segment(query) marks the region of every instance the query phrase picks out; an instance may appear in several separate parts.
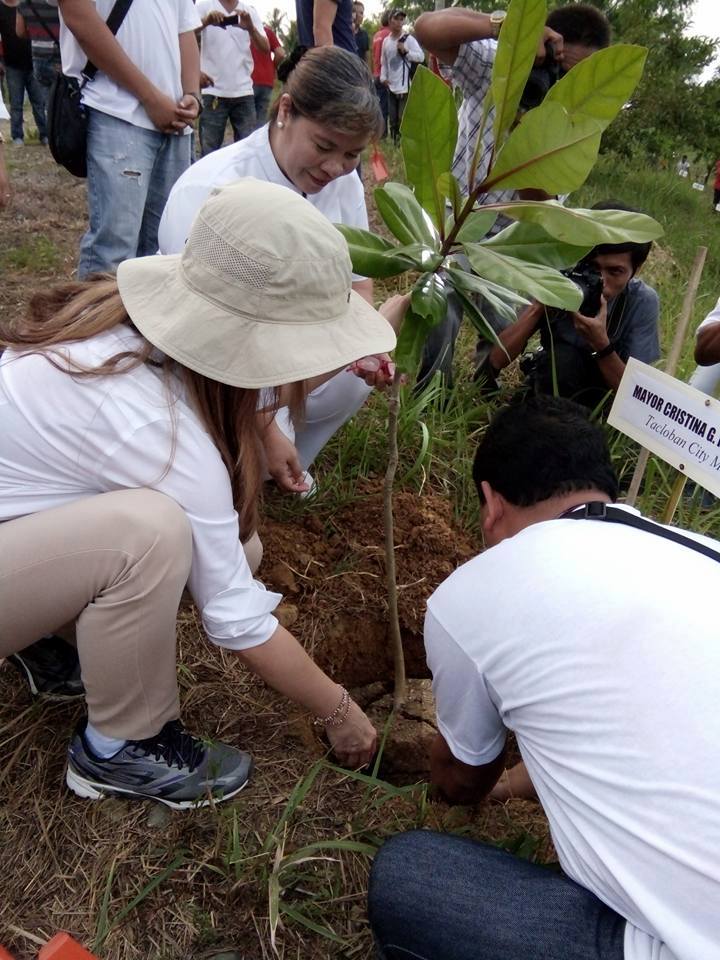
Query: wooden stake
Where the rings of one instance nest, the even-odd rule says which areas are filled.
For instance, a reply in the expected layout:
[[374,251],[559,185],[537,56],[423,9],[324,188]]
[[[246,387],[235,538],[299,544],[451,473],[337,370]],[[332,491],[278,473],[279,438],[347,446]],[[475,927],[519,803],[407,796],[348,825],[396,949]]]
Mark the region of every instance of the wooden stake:
[[[670,353],[664,367],[664,371],[674,377],[685,340],[708,250],[701,245],[697,251]],[[625,502],[628,506],[634,506],[647,465],[650,451],[642,447],[633,475]],[[686,480],[685,476],[680,476],[676,482],[666,513],[673,506],[669,519],[664,519],[664,522],[670,522],[677,506]],[[680,489],[675,496],[678,485]]]

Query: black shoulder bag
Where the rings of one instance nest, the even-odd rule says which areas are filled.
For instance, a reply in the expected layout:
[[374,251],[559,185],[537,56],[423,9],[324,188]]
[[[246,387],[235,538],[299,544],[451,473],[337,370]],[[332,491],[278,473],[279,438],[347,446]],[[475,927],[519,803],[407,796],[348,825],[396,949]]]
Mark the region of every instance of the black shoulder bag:
[[[83,178],[87,176],[87,112],[81,101],[81,92],[84,85],[95,77],[99,69],[88,60],[82,72],[82,82],[58,72],[49,91],[47,109],[48,144],[53,159],[75,176]],[[115,36],[131,5],[133,0],[116,0],[107,20],[107,26]]]
[[715,561],[720,562],[720,552],[713,549],[673,529],[670,529],[612,505],[601,501],[592,501],[583,505],[572,508],[561,515],[561,519],[584,519],[608,521],[630,526],[645,532],[660,536],[671,541],[687,547]]

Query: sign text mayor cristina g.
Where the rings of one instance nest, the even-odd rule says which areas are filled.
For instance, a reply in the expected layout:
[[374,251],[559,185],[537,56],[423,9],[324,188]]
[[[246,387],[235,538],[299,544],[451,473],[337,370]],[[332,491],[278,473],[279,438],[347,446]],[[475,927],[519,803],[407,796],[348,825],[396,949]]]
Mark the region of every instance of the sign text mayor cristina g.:
[[714,494],[720,496],[720,402],[678,380],[639,361],[631,358],[628,362],[608,419],[610,424],[633,439]]

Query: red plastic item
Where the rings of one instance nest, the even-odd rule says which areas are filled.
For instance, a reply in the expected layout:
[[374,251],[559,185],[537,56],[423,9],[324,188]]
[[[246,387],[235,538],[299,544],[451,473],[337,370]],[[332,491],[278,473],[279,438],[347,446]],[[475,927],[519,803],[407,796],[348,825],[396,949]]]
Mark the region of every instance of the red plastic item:
[[0,960],[15,960],[15,958],[6,950],[0,945]]
[[38,960],[99,960],[96,956],[90,953],[67,933],[62,932],[55,935],[46,945],[42,947],[38,955]]
[[384,156],[381,152],[376,142],[373,147],[373,151],[371,155],[371,167],[373,174],[375,180],[381,183],[389,178],[389,173]]

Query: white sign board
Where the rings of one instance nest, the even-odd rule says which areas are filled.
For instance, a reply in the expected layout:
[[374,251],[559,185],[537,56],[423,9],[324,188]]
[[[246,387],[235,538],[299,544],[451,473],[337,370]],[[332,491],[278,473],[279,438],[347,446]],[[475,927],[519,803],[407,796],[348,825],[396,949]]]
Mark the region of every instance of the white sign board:
[[633,358],[628,361],[608,419],[609,423],[714,494],[720,496],[720,402],[678,380]]

